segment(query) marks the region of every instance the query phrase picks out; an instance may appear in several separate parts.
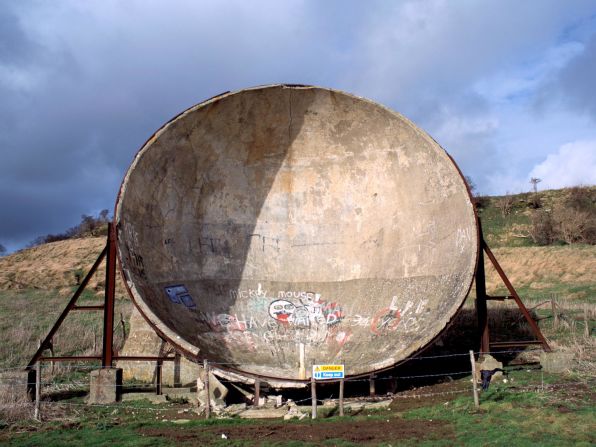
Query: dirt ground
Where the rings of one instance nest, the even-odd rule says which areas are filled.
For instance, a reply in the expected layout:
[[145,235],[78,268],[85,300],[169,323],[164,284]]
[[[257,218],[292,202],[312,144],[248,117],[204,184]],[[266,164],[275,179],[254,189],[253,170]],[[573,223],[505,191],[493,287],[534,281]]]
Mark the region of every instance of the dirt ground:
[[253,441],[258,446],[260,442],[269,443],[288,441],[298,441],[318,443],[333,439],[339,439],[363,445],[377,444],[384,441],[393,441],[397,439],[444,439],[454,439],[454,433],[448,423],[441,421],[430,421],[408,420],[397,418],[392,415],[386,419],[376,419],[368,421],[332,421],[324,423],[309,423],[291,424],[279,422],[272,422],[256,425],[245,425],[191,428],[174,428],[170,427],[141,429],[140,433],[145,436],[164,437],[178,444],[199,445],[212,445],[217,441],[221,441],[223,433],[230,441]]

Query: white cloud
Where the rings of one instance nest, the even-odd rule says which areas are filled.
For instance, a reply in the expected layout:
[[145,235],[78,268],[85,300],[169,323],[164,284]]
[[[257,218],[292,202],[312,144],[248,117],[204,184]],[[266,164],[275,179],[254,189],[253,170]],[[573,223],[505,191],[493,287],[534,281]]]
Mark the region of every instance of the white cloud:
[[568,143],[561,146],[556,153],[549,154],[544,161],[534,167],[528,176],[528,180],[533,177],[542,179],[541,185],[543,189],[552,189],[582,185],[596,185],[596,139],[590,140],[581,140]]

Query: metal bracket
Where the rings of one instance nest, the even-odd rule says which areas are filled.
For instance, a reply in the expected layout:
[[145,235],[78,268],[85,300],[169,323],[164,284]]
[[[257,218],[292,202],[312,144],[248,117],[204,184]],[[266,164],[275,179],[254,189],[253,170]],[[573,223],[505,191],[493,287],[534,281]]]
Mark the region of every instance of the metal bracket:
[[[480,340],[480,352],[491,352],[491,348],[503,348],[520,347],[534,345],[541,345],[545,352],[550,352],[551,349],[536,322],[527,309],[484,239],[480,219],[478,219],[480,250],[478,256],[475,281],[476,285],[476,307],[478,323],[478,333]],[[490,342],[490,334],[488,322],[487,300],[504,300],[506,299],[513,299],[528,323],[536,339],[532,340],[503,342]],[[484,258],[485,253],[499,275],[503,283],[509,291],[509,295],[505,296],[488,296],[486,293],[486,282]]]
[[[27,365],[26,370],[33,370],[38,361],[94,361],[101,360],[102,368],[111,368],[115,360],[140,361],[172,361],[176,358],[172,356],[120,356],[114,355],[113,339],[116,273],[116,235],[114,225],[109,222],[107,240],[106,245],[52,327]],[[101,356],[53,356],[49,357],[43,356],[44,351],[53,347],[52,340],[70,311],[93,311],[96,310],[103,310],[103,340]],[[106,257],[106,275],[104,304],[97,306],[76,306],[77,301],[102,262]]]

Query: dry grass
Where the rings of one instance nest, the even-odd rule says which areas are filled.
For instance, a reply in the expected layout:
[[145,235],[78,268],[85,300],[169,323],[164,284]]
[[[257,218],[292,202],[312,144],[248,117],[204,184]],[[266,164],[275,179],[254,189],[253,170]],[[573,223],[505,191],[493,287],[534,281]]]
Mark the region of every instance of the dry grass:
[[[105,237],[92,238],[74,239],[50,243],[17,252],[11,255],[0,258],[0,290],[24,290],[28,289],[49,290],[60,290],[62,295],[70,295],[72,288],[77,286],[77,273],[82,279],[100,254],[106,243]],[[102,264],[89,284],[91,290],[96,290],[99,294],[105,281],[105,268]],[[118,277],[119,295],[125,294]]]
[[[25,366],[35,351],[40,340],[44,338],[65,306],[68,299],[52,291],[46,292],[30,290],[0,292],[0,331],[7,342],[0,344],[0,367],[20,367]],[[72,312],[63,323],[53,340],[55,355],[98,355],[101,350],[102,338],[101,339],[103,312]],[[123,344],[123,334],[119,323],[121,313],[127,322],[133,307],[129,300],[119,299],[116,301],[115,346],[118,350]],[[97,299],[87,298],[84,304],[101,304]]]
[[[596,246],[554,246],[552,247],[504,247],[494,249],[494,254],[509,278],[516,287],[528,287],[536,289],[543,289],[563,283],[575,285],[579,284],[594,285],[596,281]],[[500,279],[491,264],[487,261],[487,290],[497,290],[500,286]]]
[[33,418],[33,404],[27,398],[26,391],[26,373],[11,371],[2,373],[0,377],[0,421],[7,423],[14,423]]

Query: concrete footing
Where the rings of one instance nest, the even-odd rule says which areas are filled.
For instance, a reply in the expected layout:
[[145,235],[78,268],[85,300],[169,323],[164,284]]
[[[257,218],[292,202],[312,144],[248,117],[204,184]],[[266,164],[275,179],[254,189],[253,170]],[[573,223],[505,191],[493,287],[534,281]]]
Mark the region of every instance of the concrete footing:
[[106,368],[104,369],[95,370],[90,373],[90,388],[88,404],[107,404],[119,402],[121,401],[122,391],[122,368]]

